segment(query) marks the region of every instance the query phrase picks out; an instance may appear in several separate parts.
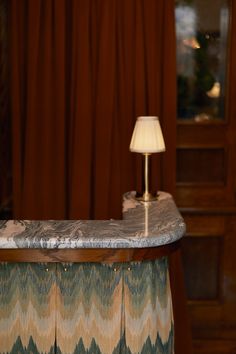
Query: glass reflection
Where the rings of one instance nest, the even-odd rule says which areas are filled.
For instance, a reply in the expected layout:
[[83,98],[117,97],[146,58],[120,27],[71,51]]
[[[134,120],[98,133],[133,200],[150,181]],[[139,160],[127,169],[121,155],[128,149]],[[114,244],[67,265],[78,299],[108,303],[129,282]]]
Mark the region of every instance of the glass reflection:
[[144,202],[145,212],[145,225],[144,236],[148,236],[149,232],[149,214],[148,207],[149,209],[149,204],[148,202]]
[[178,97],[178,119],[192,119],[197,122],[208,121],[214,119],[224,119],[225,75],[226,77],[226,58],[229,17],[229,8],[228,1],[224,0],[177,0],[175,9],[176,21],[177,53],[177,75]]

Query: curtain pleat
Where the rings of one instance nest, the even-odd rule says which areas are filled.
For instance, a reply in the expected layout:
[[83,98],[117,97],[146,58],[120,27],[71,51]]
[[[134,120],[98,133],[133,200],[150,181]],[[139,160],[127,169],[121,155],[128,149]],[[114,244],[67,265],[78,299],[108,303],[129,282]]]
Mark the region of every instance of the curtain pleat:
[[13,128],[13,194],[15,218],[44,219],[91,219],[120,218],[122,194],[129,190],[141,190],[142,178],[141,155],[129,153],[129,145],[136,117],[140,115],[159,115],[168,151],[163,154],[152,155],[151,189],[161,188],[173,193],[175,182],[176,82],[175,63],[174,1],[157,0],[86,0],[37,0],[33,1],[21,0],[10,0],[12,124]]
[[93,129],[93,121],[92,78],[91,64],[92,62],[90,44],[91,29],[90,28],[90,11],[89,2],[84,1],[83,7],[81,1],[73,1],[72,6],[71,45],[71,53],[67,53],[68,59],[68,65],[71,65],[70,78],[70,86],[67,93],[70,104],[70,114],[67,118],[69,123],[68,140],[69,147],[68,162],[69,173],[68,180],[68,189],[69,197],[68,201],[69,213],[69,218],[77,218],[79,213],[81,219],[89,218],[90,212],[90,205],[92,198],[91,182],[92,176],[91,162],[93,157],[93,136],[91,133]]
[[64,52],[65,34],[64,1],[60,0],[56,1],[16,1],[12,0],[11,5],[11,13],[12,17],[11,26],[12,39],[11,44],[12,90],[12,115],[13,137],[13,188],[14,216],[26,218],[57,218],[65,214],[65,94],[64,86],[65,74]]

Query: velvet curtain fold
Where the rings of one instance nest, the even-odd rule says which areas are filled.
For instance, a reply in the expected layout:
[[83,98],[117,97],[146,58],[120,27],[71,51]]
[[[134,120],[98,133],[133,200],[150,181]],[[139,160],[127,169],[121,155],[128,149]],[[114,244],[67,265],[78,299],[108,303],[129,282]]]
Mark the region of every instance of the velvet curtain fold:
[[13,194],[15,218],[44,219],[92,219],[120,218],[122,194],[129,190],[141,190],[141,156],[129,152],[129,145],[136,117],[140,115],[159,115],[167,148],[166,152],[152,158],[152,186],[173,193],[175,184],[176,85],[174,15],[174,0],[55,0],[10,0],[11,108],[12,112],[13,154]]

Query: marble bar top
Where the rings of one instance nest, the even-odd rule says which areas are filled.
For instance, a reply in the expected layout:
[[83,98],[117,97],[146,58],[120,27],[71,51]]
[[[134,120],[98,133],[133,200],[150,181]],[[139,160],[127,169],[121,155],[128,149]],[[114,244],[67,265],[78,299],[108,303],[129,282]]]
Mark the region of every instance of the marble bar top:
[[37,248],[43,249],[90,248],[136,248],[155,247],[175,242],[182,237],[185,232],[185,225],[170,194],[164,192],[160,192],[158,201],[147,203],[137,201],[134,197],[136,192],[129,192],[124,195],[123,208],[123,220],[89,220],[85,221],[77,220],[47,220],[43,221],[29,220],[0,220],[0,249]]

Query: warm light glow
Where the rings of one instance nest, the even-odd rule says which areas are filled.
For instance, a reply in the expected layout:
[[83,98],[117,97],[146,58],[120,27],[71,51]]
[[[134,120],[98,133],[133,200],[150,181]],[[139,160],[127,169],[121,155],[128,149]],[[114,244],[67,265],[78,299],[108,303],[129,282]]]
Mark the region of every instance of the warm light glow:
[[207,96],[211,98],[218,98],[220,95],[220,84],[219,82],[215,82],[212,88],[210,89],[212,90],[207,91]]
[[193,38],[184,39],[183,41],[184,45],[185,45],[194,49],[198,49],[200,48],[200,44],[199,43],[195,37],[191,37]]
[[134,152],[143,153],[155,153],[165,151],[165,145],[160,125],[158,117],[150,116],[142,116],[137,118],[130,145],[130,151]]

